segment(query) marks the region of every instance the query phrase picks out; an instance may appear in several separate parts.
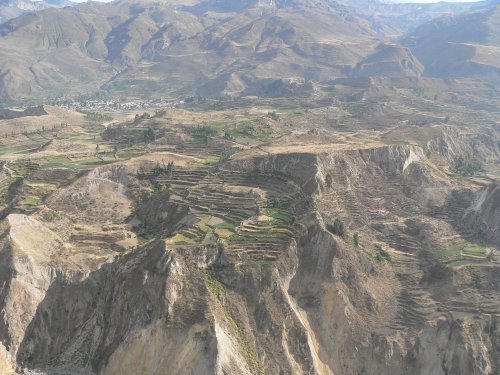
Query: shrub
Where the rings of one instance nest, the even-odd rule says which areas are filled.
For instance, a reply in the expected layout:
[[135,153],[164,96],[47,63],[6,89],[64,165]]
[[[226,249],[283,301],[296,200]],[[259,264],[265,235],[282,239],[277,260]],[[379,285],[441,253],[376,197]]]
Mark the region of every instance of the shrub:
[[145,144],[146,143],[151,143],[155,141],[156,139],[156,135],[154,129],[151,127],[147,127],[149,128],[145,129],[143,135]]
[[229,159],[234,153],[234,151],[230,148],[224,148],[221,153],[220,157],[219,158],[219,162],[221,163],[225,161],[229,160]]
[[275,121],[278,121],[280,118],[279,114],[276,114],[278,113],[274,111],[272,112],[268,112],[267,117],[268,117]]
[[327,224],[327,228],[332,234],[344,237],[345,233],[345,226],[342,220],[338,218],[337,217],[334,221],[333,225],[331,224]]
[[475,158],[471,157],[471,158],[460,155],[454,159],[452,166],[452,172],[464,176],[472,176],[478,173],[483,171],[483,167],[481,161]]
[[43,220],[47,222],[51,222],[58,218],[58,216],[59,216],[57,212],[51,210],[43,213],[42,216]]
[[326,185],[328,189],[331,189],[333,185],[333,179],[331,175],[329,174],[327,174],[325,179]]
[[355,233],[353,237],[353,242],[355,247],[359,247],[359,237],[358,233]]
[[391,257],[389,253],[383,249],[380,245],[376,244],[375,246],[376,256],[377,261],[381,262],[385,260],[387,261],[391,261]]

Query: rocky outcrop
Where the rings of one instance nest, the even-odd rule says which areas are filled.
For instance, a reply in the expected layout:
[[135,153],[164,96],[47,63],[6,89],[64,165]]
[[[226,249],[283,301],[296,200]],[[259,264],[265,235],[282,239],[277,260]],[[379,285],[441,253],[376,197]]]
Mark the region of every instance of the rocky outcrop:
[[414,190],[421,188],[441,187],[447,178],[429,161],[423,148],[411,145],[396,145],[394,146],[383,146],[372,148],[361,148],[357,150],[338,151],[334,149],[317,154],[312,152],[277,154],[272,154],[247,158],[237,158],[229,161],[226,167],[237,170],[242,170],[247,172],[258,171],[262,173],[277,173],[285,175],[292,179],[307,195],[319,196],[327,184],[326,180],[328,175],[333,179],[333,184],[337,183],[336,178],[341,179],[348,187],[353,181],[358,181],[363,175],[377,171],[392,176],[401,177],[403,182],[407,184],[408,188]]
[[[158,243],[147,246],[97,270],[81,280],[75,281],[59,278],[53,282],[26,332],[17,355],[18,362],[26,367],[44,369],[48,372],[67,371],[74,373],[92,373],[113,374],[119,372],[125,373],[180,374],[190,368],[196,373],[209,373],[210,365],[214,361],[213,329],[204,319],[205,304],[190,287],[182,284],[182,277],[189,277],[183,270],[182,260],[177,260]],[[167,373],[162,365],[169,364]]]
[[427,153],[437,156],[441,156],[451,163],[460,155],[468,157],[478,157],[488,161],[497,161],[500,155],[500,150],[496,141],[497,137],[496,132],[488,130],[481,134],[475,133],[464,134],[452,127],[441,127],[437,136],[427,142],[425,146]]
[[16,366],[3,346],[4,345],[0,345],[0,371],[2,374],[9,375],[14,375]]
[[500,246],[500,186],[497,184],[492,184],[478,191],[472,205],[464,212],[463,219],[467,226],[474,229],[476,232],[480,233],[483,240],[493,243],[497,246]]
[[231,160],[227,163],[227,168],[251,173],[256,172],[267,174],[280,174],[285,175],[293,179],[301,188],[305,193],[313,195],[319,192],[320,185],[317,154],[309,153],[293,153],[289,154],[272,154],[247,158],[239,158]]
[[9,216],[3,226],[3,235],[10,240],[2,242],[1,253],[2,284],[1,295],[1,303],[2,319],[0,323],[0,330],[3,343],[14,358],[20,345],[24,334],[38,307],[58,270],[52,263],[52,258],[57,257],[63,249],[63,243],[57,235],[44,227],[37,221],[27,216],[14,214]]

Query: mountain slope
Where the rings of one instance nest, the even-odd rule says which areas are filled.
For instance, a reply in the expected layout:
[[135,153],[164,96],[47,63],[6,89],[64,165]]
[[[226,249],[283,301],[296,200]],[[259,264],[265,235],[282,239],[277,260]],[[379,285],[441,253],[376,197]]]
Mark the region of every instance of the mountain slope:
[[146,8],[125,4],[108,4],[91,3],[59,10],[51,9],[34,14],[23,15],[0,26],[0,47],[2,51],[0,81],[0,96],[13,97],[20,95],[35,95],[47,89],[49,94],[60,95],[71,89],[77,88],[83,92],[96,89],[98,84],[111,78],[117,72],[140,60],[142,49],[155,35],[165,39],[171,29],[176,36],[178,32],[175,27],[179,18],[186,17],[181,23],[191,27],[191,32],[197,32],[192,22],[193,18],[183,12],[178,16],[173,8],[159,10],[155,7]]
[[411,53],[408,48],[404,48],[398,45],[386,44],[381,44],[374,52],[365,59],[358,63],[355,68],[353,74],[359,77],[364,76],[383,75],[393,77],[397,77],[414,76],[419,77],[423,72],[424,68],[421,64]]
[[414,54],[425,66],[425,73],[430,76],[445,77],[476,77],[495,82],[500,82],[500,4],[479,12],[469,13],[456,17],[445,17],[431,22],[420,27],[402,41],[409,46]]
[[369,0],[341,0],[339,2],[354,9],[359,14],[365,17],[372,23],[373,28],[384,35],[391,37],[397,37],[414,31],[418,26],[437,18],[447,16],[452,16],[483,7],[488,6],[489,2],[484,1],[474,2],[443,2],[429,3],[385,2]]
[[[321,81],[351,75],[357,64],[371,55],[372,61],[378,57],[379,35],[370,27],[370,22],[349,12],[345,7],[328,0],[298,1],[241,1],[237,2],[211,1],[184,7],[175,2],[165,4],[123,1],[107,4],[89,3],[59,10],[51,9],[19,17],[0,26],[0,99],[16,99],[27,97],[53,97],[93,92],[104,88],[114,94],[143,96],[160,92],[178,95],[233,93],[257,88],[273,79],[307,79]],[[398,74],[419,76],[419,63],[401,70]],[[404,66],[399,54],[392,54],[390,65]],[[385,68],[371,70],[371,75],[387,75]],[[414,60],[414,56],[404,56],[408,60]],[[388,56],[381,56],[385,65]]]

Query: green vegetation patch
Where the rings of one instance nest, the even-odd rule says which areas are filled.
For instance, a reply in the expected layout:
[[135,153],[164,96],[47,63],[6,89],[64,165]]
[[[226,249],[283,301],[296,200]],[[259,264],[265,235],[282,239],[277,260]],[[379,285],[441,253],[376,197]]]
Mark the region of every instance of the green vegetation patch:
[[178,233],[170,240],[177,245],[190,245],[194,244],[198,242],[197,239],[190,236],[188,237],[181,233]]
[[230,237],[227,239],[231,242],[253,242],[266,240],[266,242],[272,242],[272,240],[279,242],[282,240],[286,240],[290,237],[287,235],[283,235],[279,233],[270,232],[266,232],[262,231],[263,232],[241,232]]
[[217,279],[215,272],[213,269],[208,269],[203,271],[202,276],[208,289],[216,296],[218,300],[222,300],[226,295],[226,289],[224,285]]
[[93,157],[90,156],[86,158],[76,159],[72,159],[65,156],[54,156],[45,159],[42,161],[40,167],[43,168],[60,168],[78,170],[83,169],[87,169],[112,163],[116,160],[114,159],[104,160],[103,158]]
[[443,263],[451,267],[471,266],[492,267],[500,265],[494,257],[491,249],[484,246],[472,245],[470,246],[457,246],[446,248],[435,249],[434,252]]
[[385,145],[392,146],[405,145],[409,145],[410,143],[406,141],[398,140],[382,139],[382,141]]
[[29,197],[25,197],[18,202],[19,205],[32,206],[37,206],[41,205],[42,202],[40,198],[35,196],[27,196]]
[[379,262],[385,262],[383,261],[391,262],[392,260],[391,254],[389,253],[385,250],[379,244],[375,244],[374,246],[374,250],[372,253],[373,257]]
[[236,139],[245,139],[257,141],[268,141],[280,135],[273,131],[263,119],[256,119],[251,121],[245,121],[239,122],[231,126],[226,127],[224,133],[224,137],[231,140]]
[[287,211],[283,209],[277,208],[266,208],[264,211],[266,215],[271,217],[275,220],[283,223],[286,225],[291,225],[295,222],[295,218],[292,214]]
[[29,154],[37,151],[42,145],[46,143],[46,140],[40,141],[35,141],[30,139],[26,142],[13,142],[5,141],[0,143],[0,155],[19,154]]
[[463,176],[473,176],[484,171],[483,167],[482,162],[474,157],[468,157],[461,155],[454,159],[451,169],[453,173]]
[[51,222],[55,220],[59,217],[59,213],[55,211],[51,210],[47,210],[42,213],[42,219],[47,222]]
[[232,223],[225,221],[225,222],[218,224],[215,227],[219,229],[223,229],[232,230],[234,231],[235,227],[234,223]]

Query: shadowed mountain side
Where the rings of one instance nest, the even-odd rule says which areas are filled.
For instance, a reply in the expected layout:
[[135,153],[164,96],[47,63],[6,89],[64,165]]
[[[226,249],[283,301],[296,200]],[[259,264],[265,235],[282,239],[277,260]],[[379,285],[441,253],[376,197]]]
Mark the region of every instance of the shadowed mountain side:
[[417,58],[425,65],[425,75],[440,77],[473,77],[492,82],[499,82],[500,78],[500,4],[487,9],[472,13],[467,13],[461,16],[441,18],[419,27],[411,34],[403,39],[403,43],[409,46]]
[[374,53],[369,56],[365,59],[358,63],[354,69],[353,74],[355,77],[370,76],[377,76],[379,75],[393,77],[420,77],[423,73],[424,68],[420,62],[413,56],[408,48],[403,47],[396,45],[381,44],[377,48]]
[[[35,367],[49,363],[55,373],[60,365],[71,363],[73,368],[64,370],[80,374],[100,373],[110,357],[133,332],[139,332],[146,327],[152,325],[164,330],[164,344],[159,346],[163,357],[152,364],[144,360],[143,371],[149,373],[156,365],[169,363],[169,369],[179,374],[183,368],[190,368],[197,374],[203,368],[214,368],[211,340],[211,329],[203,314],[208,306],[191,298],[199,292],[186,287],[180,294],[176,289],[176,262],[160,242],[142,248],[102,267],[79,281],[55,280],[48,290],[35,315],[18,350],[18,361],[28,367]],[[199,335],[200,345],[196,345],[189,356],[181,360],[174,360],[176,345],[181,352],[189,340],[195,341]],[[204,350],[203,339],[209,340],[204,344],[211,350]],[[171,355],[162,350],[169,347]],[[177,301],[182,296],[183,301]]]

